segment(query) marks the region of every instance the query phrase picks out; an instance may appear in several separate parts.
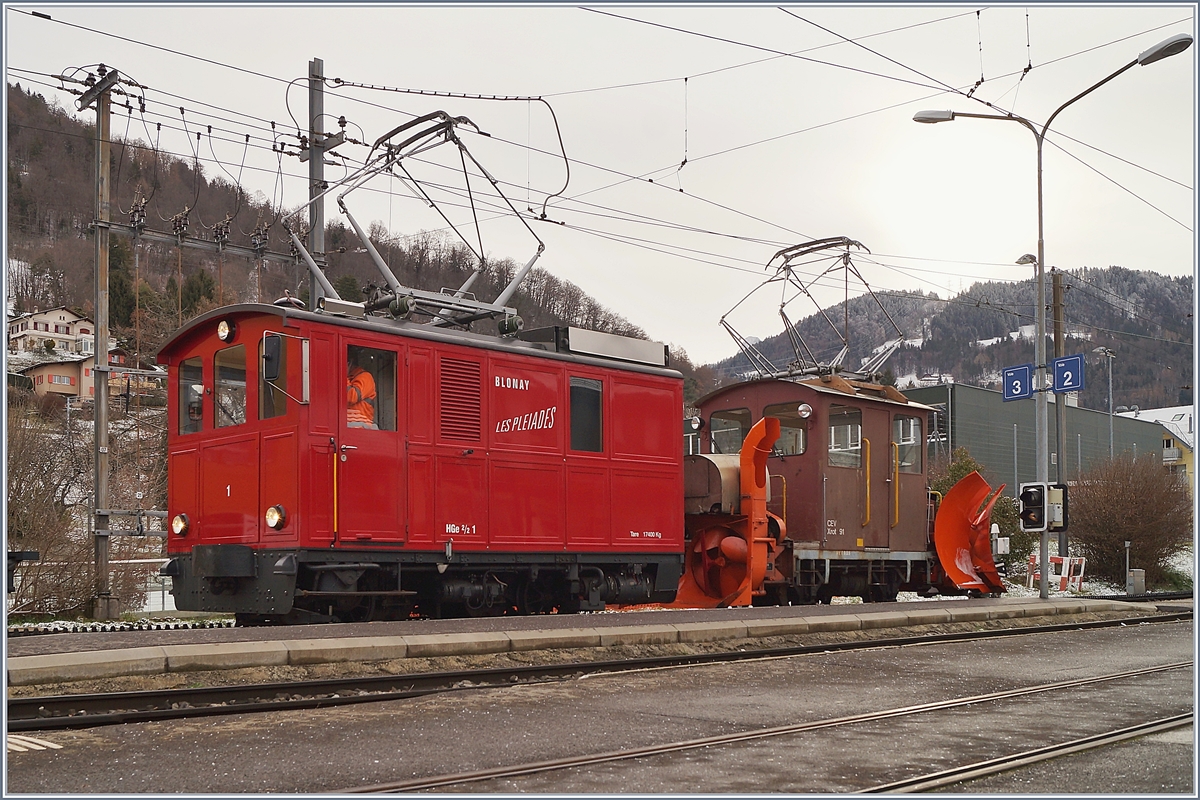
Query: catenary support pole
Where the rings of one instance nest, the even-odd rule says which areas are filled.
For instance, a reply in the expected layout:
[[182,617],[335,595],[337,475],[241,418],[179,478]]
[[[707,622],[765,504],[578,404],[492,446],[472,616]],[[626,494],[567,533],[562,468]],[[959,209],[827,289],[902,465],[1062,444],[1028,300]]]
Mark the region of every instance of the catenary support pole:
[[108,72],[102,64],[98,69],[99,81],[80,98],[79,106],[81,110],[95,103],[97,116],[96,133],[96,219],[94,225],[95,253],[95,314],[94,377],[95,399],[94,508],[95,595],[92,610],[93,618],[100,620],[114,620],[119,614],[119,601],[111,595],[109,575],[109,439],[108,434],[109,368],[108,359],[109,321],[109,223],[111,218],[110,187],[111,148],[110,135],[110,88],[117,82],[118,74],[116,70]]
[[[324,115],[323,94],[323,59],[313,58],[309,65],[309,124],[308,129],[309,151],[309,200],[317,199],[309,207],[309,227],[308,250],[320,270],[324,271],[326,266],[324,200],[318,198],[326,188],[324,178],[324,141],[322,119]],[[319,282],[312,281],[309,307],[316,309],[318,298],[325,296],[326,292]],[[361,298],[346,298],[353,301]]]

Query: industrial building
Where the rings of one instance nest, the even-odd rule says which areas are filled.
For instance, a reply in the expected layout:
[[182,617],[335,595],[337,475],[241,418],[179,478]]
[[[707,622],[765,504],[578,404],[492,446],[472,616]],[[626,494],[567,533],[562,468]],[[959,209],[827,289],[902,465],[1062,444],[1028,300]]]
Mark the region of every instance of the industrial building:
[[[974,459],[986,466],[985,477],[992,484],[1006,483],[1014,496],[1019,483],[1036,481],[1035,404],[1034,398],[1005,402],[1001,392],[957,383],[903,390],[908,399],[937,408],[937,413],[931,415],[927,440],[930,459],[947,455],[956,447],[965,447]],[[1109,431],[1112,424],[1112,454],[1117,455],[1128,450],[1138,454],[1154,453],[1161,458],[1164,445],[1163,428],[1156,422],[1082,408],[1067,402],[1065,429],[1065,451],[1061,456],[1063,463],[1062,480],[1070,482],[1099,462],[1109,457]],[[1055,404],[1066,397],[1051,393],[1049,419],[1050,481],[1057,481],[1059,454],[1054,450],[1057,442]]]

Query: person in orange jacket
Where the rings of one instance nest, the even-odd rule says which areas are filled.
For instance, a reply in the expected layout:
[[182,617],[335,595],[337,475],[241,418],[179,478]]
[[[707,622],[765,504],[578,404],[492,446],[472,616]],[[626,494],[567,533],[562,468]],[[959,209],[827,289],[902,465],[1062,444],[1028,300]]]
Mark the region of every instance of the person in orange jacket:
[[376,385],[372,375],[360,367],[353,358],[348,365],[347,410],[347,427],[378,429],[375,420]]

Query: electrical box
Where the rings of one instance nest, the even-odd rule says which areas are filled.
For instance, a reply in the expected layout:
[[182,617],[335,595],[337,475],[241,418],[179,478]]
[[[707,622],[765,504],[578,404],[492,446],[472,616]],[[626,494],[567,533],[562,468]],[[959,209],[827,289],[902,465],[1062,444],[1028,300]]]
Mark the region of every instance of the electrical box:
[[1066,531],[1068,523],[1068,487],[1064,484],[1050,484],[1046,491],[1046,511],[1047,529],[1053,531]]

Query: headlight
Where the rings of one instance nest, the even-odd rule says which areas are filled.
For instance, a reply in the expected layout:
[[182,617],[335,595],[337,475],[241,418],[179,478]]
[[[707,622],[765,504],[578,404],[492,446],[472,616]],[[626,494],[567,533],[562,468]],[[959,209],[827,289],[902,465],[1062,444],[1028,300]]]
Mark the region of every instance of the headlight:
[[186,514],[178,514],[171,520],[171,528],[174,533],[179,536],[184,536],[188,532],[190,525],[190,521]]
[[803,419],[807,419],[812,415],[813,411],[812,407],[806,403],[802,403],[798,408],[798,415]]
[[274,505],[265,511],[265,520],[267,525],[274,530],[282,529],[286,523],[286,513],[285,508],[281,505]]
[[217,334],[219,339],[223,342],[229,342],[234,338],[236,331],[236,326],[234,321],[222,319],[217,326]]

